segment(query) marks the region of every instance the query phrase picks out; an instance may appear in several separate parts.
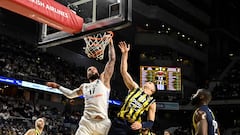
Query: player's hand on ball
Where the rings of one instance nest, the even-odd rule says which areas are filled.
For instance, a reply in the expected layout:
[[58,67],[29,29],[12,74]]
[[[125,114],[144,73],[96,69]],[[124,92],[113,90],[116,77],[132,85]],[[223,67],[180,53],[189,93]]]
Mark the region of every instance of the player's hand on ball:
[[55,88],[59,88],[60,86],[60,85],[54,82],[48,82],[45,84],[49,87]]

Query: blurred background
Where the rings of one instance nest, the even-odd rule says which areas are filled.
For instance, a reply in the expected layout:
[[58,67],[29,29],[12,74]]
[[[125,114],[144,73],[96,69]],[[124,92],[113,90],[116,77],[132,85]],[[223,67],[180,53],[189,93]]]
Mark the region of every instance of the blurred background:
[[[240,118],[239,114],[240,106],[240,37],[239,15],[240,3],[238,0],[228,0],[223,1],[215,0],[167,0],[163,1],[157,0],[133,0],[132,5],[132,19],[131,24],[124,28],[114,31],[114,42],[117,55],[117,60],[113,77],[111,83],[112,90],[110,98],[118,103],[124,100],[127,94],[127,90],[119,73],[120,57],[121,54],[117,46],[119,41],[125,41],[131,45],[131,49],[129,57],[129,71],[136,82],[140,83],[144,78],[148,78],[142,74],[144,73],[164,71],[168,74],[167,69],[180,69],[178,73],[174,71],[173,78],[177,76],[180,81],[178,83],[170,82],[164,77],[165,84],[157,93],[155,97],[157,101],[157,109],[156,120],[153,128],[153,132],[159,135],[163,134],[164,129],[171,128],[176,135],[190,135],[192,114],[194,108],[189,104],[191,95],[199,88],[208,88],[212,93],[213,99],[210,105],[217,119],[222,135],[236,135],[240,134]],[[7,135],[22,135],[32,124],[37,117],[42,116],[47,118],[46,127],[44,131],[44,135],[70,135],[74,134],[83,111],[83,98],[71,100],[67,99],[62,94],[47,92],[40,89],[25,87],[17,84],[19,80],[43,85],[48,81],[55,81],[68,88],[77,88],[81,83],[86,82],[86,68],[91,65],[96,65],[101,72],[108,59],[106,54],[103,60],[97,61],[93,59],[89,59],[85,53],[83,48],[85,44],[84,40],[79,40],[50,47],[42,47],[38,44],[41,37],[41,24],[0,7],[0,126],[0,134]],[[110,105],[109,114],[110,118],[114,118],[121,105],[114,103]],[[67,3],[67,0],[57,0],[62,4]],[[145,66],[145,70],[141,70],[140,66]],[[169,85],[177,89],[169,89]],[[149,76],[153,78],[157,80],[156,76]],[[175,87],[173,86],[180,85],[180,87]]]

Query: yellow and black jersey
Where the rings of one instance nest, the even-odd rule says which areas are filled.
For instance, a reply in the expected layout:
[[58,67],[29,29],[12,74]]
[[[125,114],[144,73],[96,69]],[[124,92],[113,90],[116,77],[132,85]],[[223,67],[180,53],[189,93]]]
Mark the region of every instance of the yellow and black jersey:
[[35,129],[36,135],[40,135],[41,134],[39,130],[37,129]]
[[[153,133],[149,132],[148,131],[147,135],[155,135]],[[144,135],[141,133],[139,133],[139,135]]]
[[121,108],[120,112],[118,113],[118,117],[122,118],[123,119],[128,120],[126,121],[133,123],[131,122],[137,121],[141,122],[141,115],[142,115],[144,111],[148,111],[149,107],[155,100],[150,96],[144,93],[143,89],[141,88],[137,88],[131,91],[130,92],[126,98],[124,103],[122,107]]
[[32,129],[34,128],[30,129],[23,135],[41,135],[41,134],[40,130],[36,129]]
[[139,135],[154,135],[154,133],[149,130],[146,132],[142,133],[141,129]]

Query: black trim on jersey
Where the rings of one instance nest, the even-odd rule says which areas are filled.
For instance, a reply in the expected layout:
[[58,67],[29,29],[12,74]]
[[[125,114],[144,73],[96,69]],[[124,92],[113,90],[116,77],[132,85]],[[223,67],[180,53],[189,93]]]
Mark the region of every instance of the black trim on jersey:
[[[124,109],[125,111],[128,106],[129,100],[138,92],[139,88],[138,88],[136,89],[135,90],[135,91],[128,99],[123,105],[124,107]],[[130,110],[131,109],[127,109],[129,110],[124,113],[124,118],[126,118],[126,116]],[[130,90],[130,92],[129,95],[131,92]]]
[[[140,100],[138,99],[143,96],[145,93],[144,94],[143,90],[136,100]],[[131,116],[132,119],[133,117],[136,112],[135,109]],[[146,99],[145,103],[147,101]],[[146,95],[146,97],[147,97],[147,96]],[[144,106],[144,108],[145,108],[145,107]],[[137,121],[137,118],[136,119]]]

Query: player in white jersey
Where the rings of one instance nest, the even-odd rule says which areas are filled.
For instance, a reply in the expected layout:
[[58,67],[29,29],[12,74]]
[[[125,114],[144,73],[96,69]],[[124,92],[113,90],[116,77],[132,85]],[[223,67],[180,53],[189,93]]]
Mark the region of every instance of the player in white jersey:
[[81,84],[79,88],[72,90],[65,88],[54,82],[47,82],[47,84],[46,85],[50,87],[59,89],[65,96],[71,99],[83,95],[85,100],[84,112],[79,123],[79,127],[77,130],[75,135],[106,135],[111,125],[111,121],[108,117],[108,101],[110,93],[110,80],[112,76],[114,71],[114,67],[116,59],[114,45],[113,46],[113,41],[111,40],[108,51],[109,59],[104,70],[100,75],[96,67],[92,66],[87,69],[87,79],[88,77],[90,83],[85,83]]

